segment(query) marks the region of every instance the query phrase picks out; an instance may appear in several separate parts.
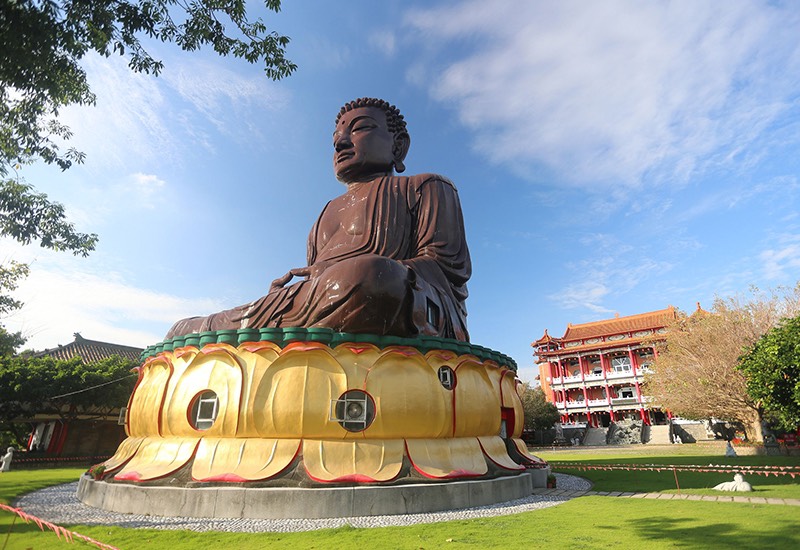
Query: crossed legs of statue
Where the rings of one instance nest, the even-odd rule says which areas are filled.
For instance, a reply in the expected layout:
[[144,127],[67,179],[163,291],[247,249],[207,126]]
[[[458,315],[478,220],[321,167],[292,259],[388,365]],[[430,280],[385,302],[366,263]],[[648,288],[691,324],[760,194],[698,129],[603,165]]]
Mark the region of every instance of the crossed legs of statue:
[[248,304],[213,314],[207,317],[192,317],[177,322],[166,335],[166,339],[192,333],[230,329],[271,327],[324,327],[343,332],[402,335],[409,333],[413,303],[411,271],[398,261],[375,255],[363,255],[333,263],[318,275],[287,286],[275,288],[266,295]]

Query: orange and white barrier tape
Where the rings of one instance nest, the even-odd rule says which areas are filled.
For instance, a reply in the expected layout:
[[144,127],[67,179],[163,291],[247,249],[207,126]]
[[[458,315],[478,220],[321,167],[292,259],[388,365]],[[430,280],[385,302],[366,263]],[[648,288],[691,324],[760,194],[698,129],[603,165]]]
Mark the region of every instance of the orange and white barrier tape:
[[0,503],[0,509],[8,511],[15,514],[21,518],[27,523],[33,521],[43,532],[46,527],[55,533],[60,540],[63,536],[64,542],[73,543],[74,539],[78,539],[94,546],[102,550],[119,550],[118,548],[101,542],[76,532],[69,530],[65,528],[24,512],[22,509],[13,507]]

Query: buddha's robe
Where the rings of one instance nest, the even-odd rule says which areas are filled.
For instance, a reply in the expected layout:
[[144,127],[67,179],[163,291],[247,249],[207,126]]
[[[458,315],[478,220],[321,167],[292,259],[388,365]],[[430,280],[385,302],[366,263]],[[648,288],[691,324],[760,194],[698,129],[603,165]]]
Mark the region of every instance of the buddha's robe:
[[466,242],[461,208],[456,189],[450,181],[438,175],[424,174],[413,176],[385,176],[369,182],[350,184],[346,193],[328,203],[312,229],[308,241],[308,262],[312,275],[291,285],[272,288],[268,294],[250,303],[206,317],[195,317],[176,322],[166,338],[210,330],[271,327],[327,327],[337,331],[411,337],[420,334],[468,340],[465,301],[468,295],[466,283],[471,273],[470,257]]

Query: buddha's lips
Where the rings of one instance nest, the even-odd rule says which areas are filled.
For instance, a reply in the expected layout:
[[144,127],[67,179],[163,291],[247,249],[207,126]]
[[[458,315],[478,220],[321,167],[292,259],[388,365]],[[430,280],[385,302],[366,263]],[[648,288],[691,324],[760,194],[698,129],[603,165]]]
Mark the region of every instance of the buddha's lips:
[[336,159],[336,163],[340,163],[349,159],[355,156],[355,153],[352,151],[346,151],[341,153],[337,154]]

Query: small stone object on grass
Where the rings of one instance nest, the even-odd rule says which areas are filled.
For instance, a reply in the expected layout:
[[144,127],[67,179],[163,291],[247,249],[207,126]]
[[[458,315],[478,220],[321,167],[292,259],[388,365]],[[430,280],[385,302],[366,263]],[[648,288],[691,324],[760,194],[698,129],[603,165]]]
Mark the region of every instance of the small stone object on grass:
[[15,450],[13,447],[8,447],[7,452],[0,460],[0,472],[6,472],[10,470],[11,462],[12,462],[13,454]]
[[741,473],[737,473],[734,477],[734,481],[724,482],[717,485],[712,489],[723,491],[737,491],[750,492],[753,490],[751,484],[745,481]]

